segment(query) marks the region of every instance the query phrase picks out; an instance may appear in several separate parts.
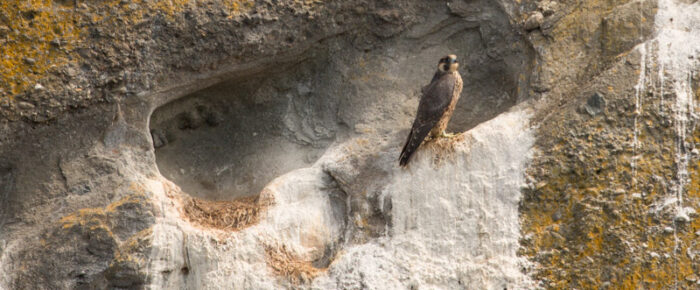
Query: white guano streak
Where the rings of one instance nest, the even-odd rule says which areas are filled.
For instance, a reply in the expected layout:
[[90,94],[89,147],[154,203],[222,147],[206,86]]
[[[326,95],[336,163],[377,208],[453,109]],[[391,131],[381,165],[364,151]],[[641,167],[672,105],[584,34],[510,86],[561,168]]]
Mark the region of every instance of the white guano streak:
[[639,156],[637,156],[640,147],[639,140],[639,134],[638,123],[643,109],[643,105],[642,101],[643,95],[646,90],[646,71],[647,49],[646,43],[642,43],[640,50],[640,69],[638,81],[635,87],[635,105],[633,129],[633,155],[631,161],[631,165],[633,176],[633,184],[636,189],[636,167]]
[[692,82],[693,74],[699,69],[697,58],[700,54],[700,3],[689,4],[679,3],[673,0],[658,0],[658,11],[655,21],[655,26],[658,33],[656,39],[658,46],[657,58],[658,62],[662,97],[664,92],[665,81],[664,76],[668,74],[671,84],[670,90],[676,96],[672,108],[675,133],[675,148],[676,178],[673,191],[676,202],[677,219],[688,219],[687,214],[692,208],[683,208],[683,196],[685,188],[689,181],[688,171],[689,155],[690,148],[686,147],[687,132],[693,132],[695,128],[689,128],[692,120],[697,119],[697,113],[698,109],[695,104],[692,89]]
[[[665,84],[664,76],[668,74],[671,85],[670,91],[676,96],[672,109],[675,132],[675,148],[674,157],[676,165],[676,176],[673,191],[675,202],[675,221],[690,221],[689,213],[694,212],[693,207],[684,207],[684,191],[689,179],[688,172],[689,155],[686,143],[689,121],[697,117],[691,83],[693,74],[698,68],[697,58],[700,47],[700,3],[690,4],[679,3],[673,0],[658,0],[658,11],[655,21],[655,27],[658,32],[656,39],[658,45],[657,60],[660,69],[662,98]],[[673,223],[674,245],[673,255],[675,260],[679,245],[676,223]],[[674,280],[678,281],[680,277],[676,276]],[[691,134],[695,128],[690,128]]]

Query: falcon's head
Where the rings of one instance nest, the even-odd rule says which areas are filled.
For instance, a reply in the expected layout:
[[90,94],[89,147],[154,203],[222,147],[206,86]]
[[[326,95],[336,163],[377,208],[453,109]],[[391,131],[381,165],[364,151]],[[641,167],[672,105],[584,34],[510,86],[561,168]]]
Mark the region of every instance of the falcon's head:
[[451,54],[451,55],[446,56],[441,59],[440,60],[438,64],[438,70],[442,72],[456,72],[459,66],[456,55]]

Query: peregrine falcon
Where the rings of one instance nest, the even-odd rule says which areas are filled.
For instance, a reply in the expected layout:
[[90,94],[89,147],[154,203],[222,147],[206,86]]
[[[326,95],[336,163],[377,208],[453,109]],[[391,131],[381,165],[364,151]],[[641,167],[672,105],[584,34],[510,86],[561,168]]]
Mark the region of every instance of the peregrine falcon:
[[452,137],[455,135],[445,133],[445,130],[460,96],[462,90],[463,84],[460,74],[457,70],[459,66],[456,55],[449,55],[439,60],[438,69],[434,75],[431,82],[422,89],[422,96],[419,103],[417,113],[408,137],[400,156],[399,162],[401,166],[406,166],[410,158],[428,135],[433,138],[438,137]]

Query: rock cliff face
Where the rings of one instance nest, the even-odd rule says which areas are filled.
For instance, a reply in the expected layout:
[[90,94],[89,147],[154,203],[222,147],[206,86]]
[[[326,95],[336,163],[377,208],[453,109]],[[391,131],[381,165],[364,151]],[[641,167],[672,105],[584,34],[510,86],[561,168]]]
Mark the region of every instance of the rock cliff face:
[[[279,288],[368,289],[696,288],[700,283],[700,220],[700,132],[697,128],[700,97],[700,2],[678,0],[612,1],[462,1],[278,1],[196,0],[148,1],[10,1],[0,3],[0,269],[0,289],[146,288],[159,289],[274,289]],[[449,52],[459,55],[465,87],[449,129],[461,133],[457,138],[425,142],[406,169],[398,167],[398,154],[415,113],[422,86],[428,83],[438,59]]]

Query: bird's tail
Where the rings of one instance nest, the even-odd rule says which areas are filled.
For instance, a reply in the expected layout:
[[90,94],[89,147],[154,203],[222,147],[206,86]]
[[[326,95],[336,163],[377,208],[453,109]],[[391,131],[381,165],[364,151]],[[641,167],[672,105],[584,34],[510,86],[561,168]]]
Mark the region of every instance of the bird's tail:
[[417,139],[414,133],[414,129],[413,131],[412,129],[405,144],[400,155],[399,162],[402,167],[407,165],[409,161],[410,158],[419,146],[422,140],[417,140]]

